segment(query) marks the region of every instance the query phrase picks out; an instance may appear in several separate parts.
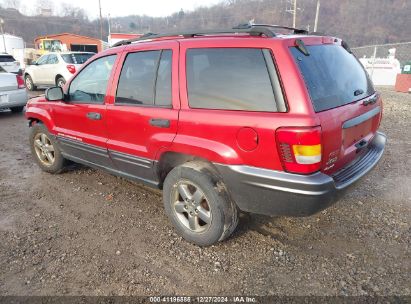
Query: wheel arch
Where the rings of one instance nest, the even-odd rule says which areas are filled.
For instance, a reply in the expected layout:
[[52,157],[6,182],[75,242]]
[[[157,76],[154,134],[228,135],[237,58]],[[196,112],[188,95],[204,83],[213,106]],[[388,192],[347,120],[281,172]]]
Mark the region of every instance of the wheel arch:
[[166,177],[171,170],[186,163],[195,161],[204,165],[208,169],[212,171],[215,174],[220,177],[220,175],[217,169],[213,164],[213,163],[206,159],[202,157],[194,155],[179,152],[169,151],[164,151],[159,157],[154,168],[155,168],[155,173],[158,178],[159,182],[161,188]]
[[41,109],[36,109],[30,108],[29,112],[26,112],[26,117],[28,121],[29,127],[36,123],[41,123],[46,126],[46,127],[51,133],[54,128],[54,124],[51,119],[49,113]]
[[60,78],[62,78],[66,81],[63,75],[59,74],[58,73],[55,77],[55,83],[57,86],[57,80]]

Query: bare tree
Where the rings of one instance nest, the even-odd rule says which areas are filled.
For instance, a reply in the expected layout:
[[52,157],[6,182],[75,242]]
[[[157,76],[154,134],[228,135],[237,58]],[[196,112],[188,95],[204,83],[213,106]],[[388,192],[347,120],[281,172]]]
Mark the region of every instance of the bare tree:
[[13,8],[19,10],[19,9],[21,5],[21,0],[4,0],[4,7],[7,8]]

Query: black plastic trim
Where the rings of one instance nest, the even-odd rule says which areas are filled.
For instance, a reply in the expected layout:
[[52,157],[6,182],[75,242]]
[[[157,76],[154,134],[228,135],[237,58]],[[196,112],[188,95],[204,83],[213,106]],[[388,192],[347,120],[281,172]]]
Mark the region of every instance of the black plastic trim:
[[379,106],[370,111],[346,121],[343,123],[342,128],[345,129],[353,127],[360,124],[377,115],[381,112],[381,107]]
[[288,216],[305,216],[313,214],[322,210],[334,203],[347,187],[351,185],[373,169],[382,157],[386,141],[385,135],[378,132],[368,146],[368,151],[358,155],[356,160],[332,176],[319,172],[309,175],[301,175],[241,165],[231,165],[215,164],[223,179],[233,199],[242,211],[273,216],[283,215]]

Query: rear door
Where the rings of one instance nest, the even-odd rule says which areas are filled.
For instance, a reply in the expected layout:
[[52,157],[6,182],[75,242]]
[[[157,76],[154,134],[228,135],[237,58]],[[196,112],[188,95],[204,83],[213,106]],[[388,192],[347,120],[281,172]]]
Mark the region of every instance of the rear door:
[[98,58],[90,63],[79,72],[69,85],[66,100],[53,104],[52,111],[52,119],[55,124],[54,130],[65,154],[69,155],[73,158],[85,161],[90,164],[102,167],[111,167],[112,165],[108,155],[106,146],[107,136],[106,121],[107,121],[105,101],[109,98],[106,93],[108,89],[117,54],[113,54]]
[[107,117],[108,139],[107,146],[111,157],[117,169],[131,176],[136,177],[150,183],[156,183],[153,169],[154,161],[159,150],[171,144],[177,131],[179,106],[178,83],[178,43],[173,41],[154,43],[145,46],[131,45],[123,55],[123,61],[115,76],[117,86],[113,86],[112,95],[116,97],[107,107]]
[[382,107],[381,99],[375,91],[371,82],[366,72],[355,56],[344,48],[339,43],[331,44],[305,45],[310,55],[306,55],[297,47],[290,47],[291,52],[303,76],[314,110],[319,118],[321,124],[323,149],[323,171],[327,173],[334,172],[358,157],[375,135],[381,119]]

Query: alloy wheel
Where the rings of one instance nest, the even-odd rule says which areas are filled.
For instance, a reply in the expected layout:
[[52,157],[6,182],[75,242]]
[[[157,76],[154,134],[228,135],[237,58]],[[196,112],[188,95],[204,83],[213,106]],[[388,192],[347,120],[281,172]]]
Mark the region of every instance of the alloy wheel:
[[200,233],[207,230],[211,224],[212,218],[211,210],[206,197],[202,189],[197,185],[187,180],[184,180],[177,183],[174,187],[172,193],[172,209],[181,224],[193,232]]
[[51,166],[54,164],[55,160],[55,150],[53,145],[51,141],[47,135],[43,133],[37,133],[34,139],[34,147],[36,154],[38,158],[43,164],[47,166]]

